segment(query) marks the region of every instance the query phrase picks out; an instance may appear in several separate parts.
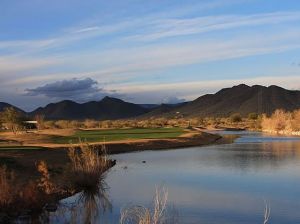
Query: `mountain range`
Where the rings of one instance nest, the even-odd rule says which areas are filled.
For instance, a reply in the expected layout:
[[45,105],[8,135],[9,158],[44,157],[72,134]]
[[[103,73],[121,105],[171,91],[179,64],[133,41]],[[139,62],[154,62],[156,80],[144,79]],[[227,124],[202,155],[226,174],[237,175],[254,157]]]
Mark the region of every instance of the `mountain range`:
[[[159,105],[153,104],[137,104],[126,102],[116,98],[106,97],[99,101],[92,101],[80,104],[73,101],[66,100],[56,103],[52,103],[28,113],[16,107],[12,107],[32,118],[36,115],[41,114],[45,115],[45,119],[65,119],[72,120],[95,119],[99,120],[114,119],[123,119],[130,118],[147,119],[151,117],[175,117],[179,115],[183,117],[227,117],[234,113],[239,113],[243,116],[247,116],[250,113],[254,112],[258,114],[265,113],[269,115],[277,109],[283,109],[289,111],[300,109],[300,91],[294,90],[288,90],[274,85],[267,87],[258,85],[250,86],[243,84],[228,88],[224,88],[214,94],[206,94],[192,101],[178,104],[163,104]],[[0,111],[7,107],[13,106],[7,103],[0,102]]]
[[173,109],[167,110],[162,114],[160,110],[155,113],[155,110],[151,112],[151,116],[173,117],[176,114],[180,114],[184,117],[227,117],[234,113],[239,113],[243,116],[247,116],[249,113],[266,114],[270,115],[277,109],[283,109],[287,111],[292,111],[296,109],[300,109],[300,91],[294,90],[288,90],[274,85],[267,87],[258,85],[250,86],[243,84],[229,88],[225,88],[214,94],[206,94],[188,103]]

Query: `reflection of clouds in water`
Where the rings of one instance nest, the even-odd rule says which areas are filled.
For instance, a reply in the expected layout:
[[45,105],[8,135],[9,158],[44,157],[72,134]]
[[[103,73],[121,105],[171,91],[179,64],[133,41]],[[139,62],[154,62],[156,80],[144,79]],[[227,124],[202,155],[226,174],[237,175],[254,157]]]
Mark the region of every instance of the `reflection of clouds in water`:
[[[203,169],[210,169],[210,173],[214,168],[217,172],[221,165],[225,169],[237,171],[238,172],[255,172],[263,170],[267,171],[274,168],[285,167],[290,164],[291,160],[294,161],[300,159],[300,141],[284,141],[280,142],[245,143],[227,144],[229,145],[218,145],[202,147],[198,147],[179,150],[153,152],[133,153],[114,156],[115,160],[121,158],[123,166],[133,167],[136,169],[141,169],[149,173],[148,165],[151,166],[151,170],[162,170],[166,171],[179,170],[183,173],[185,169],[189,173],[195,172],[197,173]],[[147,160],[147,166],[139,164],[143,160]],[[127,164],[125,161],[127,158]]]
[[[121,208],[128,203],[147,206],[154,194],[154,187],[163,183],[169,189],[169,204],[175,204],[179,214],[179,219],[186,223],[207,223],[211,224],[228,222],[233,224],[238,223],[261,223],[264,209],[264,198],[270,203],[272,211],[271,217],[272,223],[298,223],[300,219],[299,206],[300,186],[300,141],[266,141],[259,143],[239,143],[224,145],[219,145],[162,151],[147,151],[115,155],[111,156],[118,161],[116,166],[107,174],[106,181],[110,187],[110,198],[113,203],[114,211],[108,216],[99,216],[95,218],[105,223],[118,223]],[[141,163],[145,160],[146,164]]]
[[[122,170],[108,175],[107,181],[110,185],[114,201],[119,205],[130,202],[137,204],[146,204],[149,200],[149,195],[153,194],[152,186],[165,182],[169,190],[169,202],[174,203],[179,211],[180,217],[187,222],[198,223],[200,219],[205,223],[222,223],[226,220],[231,223],[261,223],[264,209],[264,203],[263,199],[267,199],[272,208],[272,220],[278,220],[278,223],[283,223],[287,220],[300,220],[297,208],[299,208],[300,204],[295,198],[300,197],[300,190],[295,186],[300,186],[300,172],[294,172],[300,169],[300,142],[293,139],[282,137],[280,141],[276,140],[258,142],[252,137],[246,136],[251,143],[238,143],[223,145],[217,145],[165,151],[150,151],[139,153],[132,153],[116,155],[113,159],[121,160],[122,164],[134,167],[134,169],[128,169],[125,174]],[[147,167],[140,163],[143,159],[147,161]],[[261,138],[261,134],[255,133],[257,137]]]

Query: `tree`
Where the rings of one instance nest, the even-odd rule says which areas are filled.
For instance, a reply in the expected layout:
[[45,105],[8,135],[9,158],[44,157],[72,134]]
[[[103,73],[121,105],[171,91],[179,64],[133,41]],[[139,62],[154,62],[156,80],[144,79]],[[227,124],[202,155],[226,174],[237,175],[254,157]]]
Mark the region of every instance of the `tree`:
[[4,110],[1,114],[1,119],[2,121],[6,126],[9,129],[14,133],[16,134],[18,130],[20,130],[22,127],[22,114],[14,108],[12,107],[8,107],[4,109]]

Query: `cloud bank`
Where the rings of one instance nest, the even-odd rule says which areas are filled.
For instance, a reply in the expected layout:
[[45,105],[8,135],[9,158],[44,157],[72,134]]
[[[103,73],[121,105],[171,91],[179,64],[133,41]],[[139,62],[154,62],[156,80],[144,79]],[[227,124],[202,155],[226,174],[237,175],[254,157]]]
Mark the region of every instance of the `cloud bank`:
[[30,89],[26,89],[26,96],[37,96],[42,95],[52,99],[64,99],[62,100],[69,99],[74,100],[78,102],[83,102],[91,100],[99,100],[108,95],[113,96],[118,96],[118,94],[113,91],[107,91],[99,87],[99,83],[97,81],[89,78],[80,79],[76,78],[66,80],[58,81],[46,84],[45,85]]

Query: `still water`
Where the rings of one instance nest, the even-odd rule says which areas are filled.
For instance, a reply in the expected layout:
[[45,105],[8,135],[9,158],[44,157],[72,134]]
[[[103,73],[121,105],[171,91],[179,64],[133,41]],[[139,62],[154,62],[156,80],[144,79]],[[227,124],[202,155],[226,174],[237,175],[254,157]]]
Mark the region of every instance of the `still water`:
[[[264,214],[265,200],[271,206],[271,215],[269,223],[276,224],[295,224],[300,223],[300,139],[291,137],[274,137],[254,132],[221,132],[221,134],[240,134],[239,138],[232,144],[216,145],[160,151],[146,151],[115,155],[111,157],[117,160],[117,165],[108,172],[105,178],[105,192],[107,199],[98,201],[97,211],[90,215],[91,223],[118,223],[121,208],[130,205],[139,205],[150,206],[156,186],[164,185],[168,190],[168,204],[174,206],[178,215],[179,223],[224,224],[262,223]],[[50,223],[69,223],[71,219],[79,221],[80,217],[85,216],[86,209],[89,205],[83,200],[79,200],[78,194],[61,202],[60,208],[54,213],[50,213]],[[74,218],[71,207],[77,205],[77,218]]]

